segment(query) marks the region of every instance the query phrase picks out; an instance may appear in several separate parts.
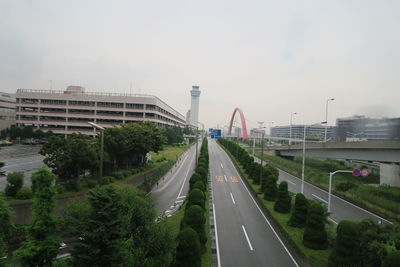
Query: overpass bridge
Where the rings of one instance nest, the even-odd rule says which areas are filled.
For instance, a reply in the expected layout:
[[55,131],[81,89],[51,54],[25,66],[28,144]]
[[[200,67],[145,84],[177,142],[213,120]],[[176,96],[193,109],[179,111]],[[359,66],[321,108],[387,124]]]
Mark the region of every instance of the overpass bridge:
[[[333,159],[356,160],[371,162],[379,162],[380,168],[380,183],[400,187],[400,141],[360,141],[358,142],[348,142],[306,143],[306,157],[326,159]],[[267,146],[264,150],[274,150],[277,155],[288,158],[292,158],[298,156],[302,156],[303,144],[272,146]]]

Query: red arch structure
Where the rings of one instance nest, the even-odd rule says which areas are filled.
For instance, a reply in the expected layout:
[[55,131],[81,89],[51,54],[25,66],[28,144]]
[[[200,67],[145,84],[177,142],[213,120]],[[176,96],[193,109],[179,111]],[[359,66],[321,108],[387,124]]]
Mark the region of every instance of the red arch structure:
[[248,137],[248,135],[246,123],[243,111],[239,108],[235,108],[235,109],[232,115],[230,122],[228,131],[228,135],[232,135],[231,134],[233,124],[233,122],[236,112],[239,112],[241,121],[242,129],[242,137],[245,139],[249,138]]

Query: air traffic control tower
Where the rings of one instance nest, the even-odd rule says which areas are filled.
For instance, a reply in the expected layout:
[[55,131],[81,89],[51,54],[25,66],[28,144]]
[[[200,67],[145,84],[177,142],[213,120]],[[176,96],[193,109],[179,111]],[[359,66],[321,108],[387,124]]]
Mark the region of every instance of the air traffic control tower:
[[191,100],[190,119],[190,124],[197,127],[198,122],[199,108],[199,100],[201,91],[199,90],[199,86],[192,86],[191,95]]

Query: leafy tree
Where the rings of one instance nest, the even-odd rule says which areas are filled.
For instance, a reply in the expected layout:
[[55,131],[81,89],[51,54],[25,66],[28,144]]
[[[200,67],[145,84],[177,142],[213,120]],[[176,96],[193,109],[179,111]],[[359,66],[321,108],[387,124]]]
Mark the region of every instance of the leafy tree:
[[5,192],[6,196],[11,197],[15,197],[18,191],[22,188],[24,175],[22,172],[12,172],[14,173],[9,173],[7,176],[7,186],[6,184]]
[[184,221],[185,226],[188,226],[194,229],[197,233],[199,237],[199,240],[203,251],[205,251],[205,246],[207,239],[204,226],[206,221],[203,208],[197,205],[191,205],[187,210],[185,214]]
[[180,267],[201,267],[201,250],[199,238],[197,232],[190,227],[186,227],[180,232],[177,239],[178,243],[176,251],[176,262],[175,266]]
[[46,144],[45,143],[39,153],[45,156],[44,163],[52,169],[54,173],[58,175],[59,179],[63,181],[77,183],[80,176],[84,174],[86,170],[90,170],[93,172],[97,169],[99,156],[98,151],[98,145],[94,139],[86,135],[73,133],[65,139],[59,136],[52,136]]
[[121,209],[122,207],[121,198],[112,186],[101,186],[89,191],[88,197],[91,208],[86,221],[81,226],[81,234],[72,252],[74,265],[79,266],[115,266],[122,263],[122,252],[123,222],[121,218]]
[[274,206],[274,210],[281,213],[289,213],[291,208],[291,196],[289,195],[288,188],[288,184],[286,181],[282,181],[279,185],[276,201]]
[[303,243],[306,247],[317,250],[326,249],[328,245],[327,237],[327,233],[325,228],[326,216],[324,209],[319,203],[315,202],[311,202],[308,211],[306,225],[303,236]]
[[12,212],[2,196],[0,196],[0,266],[4,266],[2,261],[7,252],[7,240],[8,238],[12,233],[14,229],[14,225],[13,225],[11,220]]
[[306,222],[308,209],[309,203],[308,201],[303,194],[299,193],[297,193],[295,198],[295,202],[293,212],[289,221],[288,220],[288,225],[295,227],[302,228],[305,226]]
[[199,174],[195,172],[191,177],[189,181],[189,185],[190,189],[191,190],[194,184],[198,181],[202,181],[202,179],[200,175],[201,174]]
[[[369,219],[365,219],[358,223],[360,244],[360,257],[362,266],[380,266],[387,253],[385,246],[385,243],[387,243],[391,237],[396,236],[392,233],[398,233],[397,229],[390,229],[382,228],[375,220]],[[385,230],[388,230],[388,233],[385,233]]]
[[34,134],[33,128],[30,126],[26,126],[22,128],[21,134],[21,138],[25,139],[26,138],[32,138]]
[[2,169],[5,165],[5,163],[4,162],[0,162],[0,177],[5,176],[5,171],[1,170],[1,167]]
[[356,223],[347,220],[343,220],[338,224],[337,229],[337,234],[336,243],[334,249],[331,254],[329,258],[329,266],[360,266],[360,259],[359,254],[360,250],[359,235],[358,227]]
[[397,250],[397,251],[391,253],[387,256],[383,262],[382,267],[398,267],[400,262],[400,251]]
[[268,176],[265,187],[264,195],[264,199],[271,201],[274,201],[276,197],[278,189],[277,188],[277,180],[276,178],[272,176]]
[[198,189],[202,191],[203,192],[207,191],[206,190],[206,186],[205,185],[202,181],[198,181],[193,185],[193,189]]
[[54,235],[56,229],[57,221],[53,213],[55,202],[54,198],[56,194],[55,189],[53,185],[55,180],[55,175],[45,168],[42,168],[32,174],[32,178],[35,182],[36,187],[32,207],[32,221],[28,227],[27,239],[15,253],[16,257],[20,260],[23,266],[51,266],[52,261],[56,258],[61,241],[61,239]]

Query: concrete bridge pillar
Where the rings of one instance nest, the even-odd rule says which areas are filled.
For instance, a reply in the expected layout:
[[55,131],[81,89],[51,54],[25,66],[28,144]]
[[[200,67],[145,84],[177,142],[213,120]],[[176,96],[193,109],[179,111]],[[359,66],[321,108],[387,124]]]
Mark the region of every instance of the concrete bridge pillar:
[[380,185],[384,184],[392,186],[400,187],[400,165],[396,163],[380,163]]

